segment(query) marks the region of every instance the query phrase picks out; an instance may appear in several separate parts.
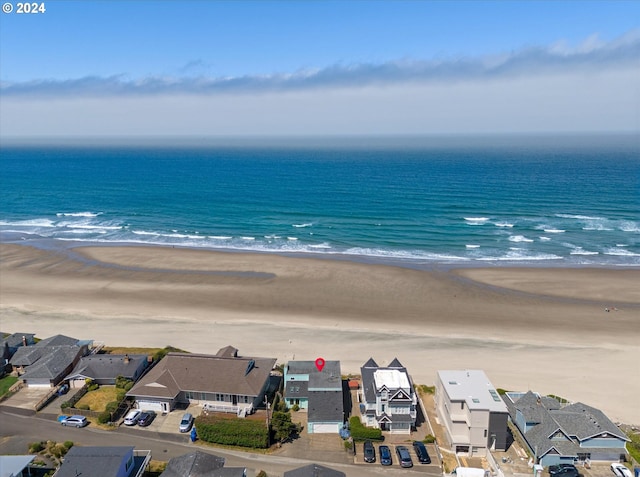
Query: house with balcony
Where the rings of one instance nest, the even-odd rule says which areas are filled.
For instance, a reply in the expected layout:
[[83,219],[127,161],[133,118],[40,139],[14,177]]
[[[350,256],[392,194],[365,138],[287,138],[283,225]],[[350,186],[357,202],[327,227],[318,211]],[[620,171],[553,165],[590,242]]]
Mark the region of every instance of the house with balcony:
[[440,420],[447,432],[448,439],[454,452],[481,456],[486,454],[487,450],[506,450],[508,446],[508,409],[496,390],[484,372],[480,370],[450,370],[437,372],[435,399],[437,413]]
[[275,358],[242,357],[238,355],[238,350],[232,347],[221,348],[216,355],[179,353],[169,353],[134,385],[127,395],[135,400],[138,409],[151,410],[165,413],[171,411],[179,404],[200,404],[204,410],[219,412],[235,413],[242,417],[251,413],[263,404],[264,396],[269,385],[271,372],[276,362]]
[[415,426],[417,413],[417,397],[410,377],[406,369],[396,357],[387,367],[380,367],[371,357],[361,368],[362,382],[362,387],[359,394],[361,418],[365,425],[394,433],[400,433],[409,434]]
[[553,397],[545,397],[531,391],[525,392],[507,392],[504,398],[512,420],[537,463],[545,467],[551,465],[581,461],[620,461],[626,454],[626,444],[630,440],[602,411],[582,403],[563,404]]
[[307,410],[307,430],[309,434],[316,433],[339,433],[345,419],[343,390],[340,365],[340,361],[326,361],[321,371],[316,367],[315,361],[289,361],[284,369],[284,399],[289,407],[297,405],[303,410]]

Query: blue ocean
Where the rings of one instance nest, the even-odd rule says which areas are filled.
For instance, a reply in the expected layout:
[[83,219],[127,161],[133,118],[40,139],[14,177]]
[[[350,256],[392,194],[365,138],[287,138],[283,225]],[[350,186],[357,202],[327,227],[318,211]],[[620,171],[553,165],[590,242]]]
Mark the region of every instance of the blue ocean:
[[301,254],[420,266],[640,266],[640,160],[638,136],[449,137],[437,138],[358,138],[270,140],[163,140],[81,143],[3,144],[1,152],[0,236],[3,242],[43,244],[50,243],[156,244],[210,249]]

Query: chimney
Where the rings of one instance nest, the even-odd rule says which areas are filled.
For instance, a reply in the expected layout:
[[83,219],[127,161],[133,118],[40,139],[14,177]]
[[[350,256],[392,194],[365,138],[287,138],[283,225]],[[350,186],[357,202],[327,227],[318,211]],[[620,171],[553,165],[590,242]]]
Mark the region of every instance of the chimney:
[[22,346],[27,346],[27,340],[25,335],[23,335],[22,338]]
[[125,354],[124,359],[124,363],[127,364],[130,362],[130,358],[129,358],[128,354]]

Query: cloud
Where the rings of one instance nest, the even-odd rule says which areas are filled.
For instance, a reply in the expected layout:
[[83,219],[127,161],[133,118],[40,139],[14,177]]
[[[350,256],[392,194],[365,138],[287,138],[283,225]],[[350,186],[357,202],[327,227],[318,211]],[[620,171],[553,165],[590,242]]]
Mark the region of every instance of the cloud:
[[324,68],[301,70],[290,73],[276,73],[268,75],[251,75],[227,77],[187,76],[191,72],[208,67],[202,60],[190,61],[180,71],[185,76],[154,76],[131,80],[125,74],[106,77],[89,76],[83,78],[63,80],[38,80],[0,84],[0,94],[5,97],[90,97],[180,95],[257,94],[276,92],[306,91],[327,88],[352,88],[370,86],[386,86],[402,84],[432,84],[503,79],[582,72],[599,72],[619,68],[640,68],[640,30],[633,30],[620,37],[609,42],[604,42],[596,35],[592,35],[575,47],[562,42],[546,47],[532,47],[493,57],[448,59],[443,61],[405,60],[381,63],[336,64]]

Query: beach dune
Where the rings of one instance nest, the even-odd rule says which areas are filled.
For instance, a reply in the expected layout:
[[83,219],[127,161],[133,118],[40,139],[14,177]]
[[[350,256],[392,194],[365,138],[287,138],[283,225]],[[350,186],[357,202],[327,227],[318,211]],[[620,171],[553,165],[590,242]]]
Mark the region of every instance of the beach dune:
[[611,419],[640,425],[640,414],[636,403],[640,388],[638,357],[640,332],[640,270],[520,268],[459,269],[431,271],[337,260],[173,248],[125,246],[59,248],[48,250],[3,243],[0,247],[0,329],[5,332],[35,332],[40,337],[58,333],[125,346],[176,346],[193,352],[212,353],[229,344],[239,348],[241,354],[277,357],[279,363],[292,359],[340,359],[344,373],[355,373],[370,356],[383,365],[397,357],[408,369],[416,383],[433,384],[438,369],[484,369],[496,387],[514,390],[529,390],[554,394],[601,408]]

